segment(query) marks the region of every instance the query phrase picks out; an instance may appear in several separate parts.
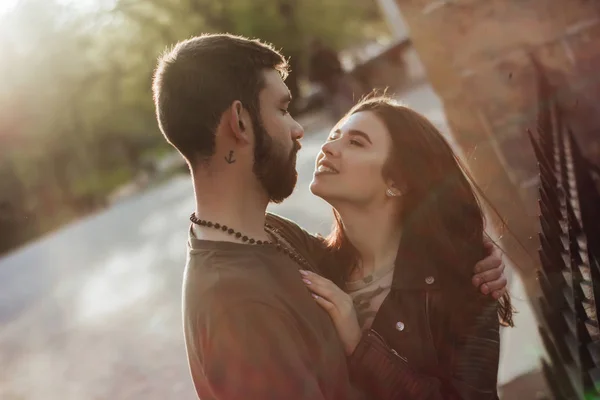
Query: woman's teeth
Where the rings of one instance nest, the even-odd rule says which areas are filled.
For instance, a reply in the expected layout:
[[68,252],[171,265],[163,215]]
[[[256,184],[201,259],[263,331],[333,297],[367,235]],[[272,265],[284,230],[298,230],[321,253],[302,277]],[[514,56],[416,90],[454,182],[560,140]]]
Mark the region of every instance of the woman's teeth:
[[320,165],[317,170],[319,171],[317,172],[335,173],[337,173],[337,171],[333,169],[323,165]]

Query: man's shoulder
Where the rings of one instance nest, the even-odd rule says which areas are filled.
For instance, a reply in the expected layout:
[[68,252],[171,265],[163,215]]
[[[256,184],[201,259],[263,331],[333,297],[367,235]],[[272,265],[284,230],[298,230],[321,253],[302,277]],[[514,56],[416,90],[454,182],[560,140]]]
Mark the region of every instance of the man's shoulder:
[[248,278],[247,276],[240,276],[222,275],[209,286],[205,291],[205,297],[207,301],[215,301],[221,304],[255,302],[263,302],[269,300],[271,296],[269,291],[265,291],[265,285],[257,280]]
[[266,223],[275,229],[277,233],[308,261],[315,268],[328,253],[323,238],[309,233],[294,222],[286,218],[276,214],[271,213],[267,213]]
[[275,228],[280,230],[299,231],[304,231],[304,229],[300,227],[297,223],[289,219],[274,213],[268,212],[266,214],[266,223],[271,226]]
[[321,243],[323,238],[319,235],[315,235],[310,233],[293,221],[282,216],[272,213],[266,213],[266,223],[273,228],[274,228],[287,240],[294,242],[300,241],[303,242]]
[[242,309],[251,304],[262,304],[275,306],[276,300],[273,295],[258,278],[254,279],[248,274],[235,274],[215,272],[210,272],[197,279],[187,277],[184,289],[185,293],[184,300],[187,306],[196,310],[195,312],[198,316],[205,315],[216,315],[225,313],[229,311]]

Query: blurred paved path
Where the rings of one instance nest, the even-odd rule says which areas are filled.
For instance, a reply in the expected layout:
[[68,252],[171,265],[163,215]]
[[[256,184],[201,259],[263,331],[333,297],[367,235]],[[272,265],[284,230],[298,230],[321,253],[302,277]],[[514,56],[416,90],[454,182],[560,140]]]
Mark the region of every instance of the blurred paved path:
[[[80,221],[48,236],[0,260],[0,398],[4,400],[36,400],[195,399],[186,363],[180,319],[181,277],[185,260],[185,245],[189,214],[194,206],[190,182],[187,177],[178,177],[162,186],[125,201],[102,213]],[[322,129],[307,133],[298,160],[299,184],[293,196],[281,205],[270,207],[274,211],[300,222],[309,231],[327,233],[331,223],[329,206],[309,193],[308,186],[312,175],[314,159],[329,129],[325,123]],[[519,301],[519,285],[515,282],[513,289],[516,306],[521,312],[517,317],[518,328],[504,335],[501,383],[535,366],[540,348],[528,330],[534,329],[525,302]],[[427,85],[403,95],[403,99],[443,128],[445,123],[439,103]]]

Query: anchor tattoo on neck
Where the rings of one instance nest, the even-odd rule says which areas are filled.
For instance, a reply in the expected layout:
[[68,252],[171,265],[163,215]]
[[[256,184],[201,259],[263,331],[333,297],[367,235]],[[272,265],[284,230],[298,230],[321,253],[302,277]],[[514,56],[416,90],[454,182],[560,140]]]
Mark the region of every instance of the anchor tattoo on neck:
[[236,161],[233,156],[234,151],[230,151],[228,156],[224,157],[226,162],[229,164],[231,164],[235,162]]

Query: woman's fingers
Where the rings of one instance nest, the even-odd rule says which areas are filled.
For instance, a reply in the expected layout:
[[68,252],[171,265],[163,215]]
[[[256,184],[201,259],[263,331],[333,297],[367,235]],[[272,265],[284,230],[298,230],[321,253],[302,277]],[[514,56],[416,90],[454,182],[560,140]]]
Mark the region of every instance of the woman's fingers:
[[317,274],[310,271],[304,270],[299,270],[299,271],[303,277],[304,278],[309,280],[314,283],[322,283],[320,284],[328,283],[332,283],[332,282],[325,278]]
[[330,301],[335,301],[333,298],[338,291],[341,291],[334,283],[316,274],[301,270],[301,273],[303,277],[302,280],[309,289],[314,292]]
[[326,299],[314,293],[311,293],[312,296],[319,305],[323,308],[329,313],[331,314],[335,309],[335,305]]
[[477,274],[473,276],[472,280],[474,285],[478,287],[483,283],[489,283],[494,282],[503,277],[504,277],[504,266],[503,264],[500,266]]
[[479,273],[499,268],[504,265],[501,257],[497,256],[492,253],[485,258],[477,263],[475,267],[475,273]]
[[332,297],[332,292],[328,286],[326,285],[321,284],[313,282],[307,278],[303,278],[302,280],[309,290],[314,293],[331,301],[334,300],[330,297]]
[[499,263],[494,262],[494,260],[487,260],[491,262],[484,263],[483,261],[478,264],[478,268],[475,269],[479,272],[472,277],[472,282],[474,286],[479,287],[482,283],[486,283],[496,281],[502,277],[504,277],[504,273],[505,265],[500,259]]
[[497,279],[492,281],[490,281],[482,285],[487,287],[487,292],[489,293],[495,291],[501,290],[505,290],[507,285],[507,280],[505,276],[501,276]]

